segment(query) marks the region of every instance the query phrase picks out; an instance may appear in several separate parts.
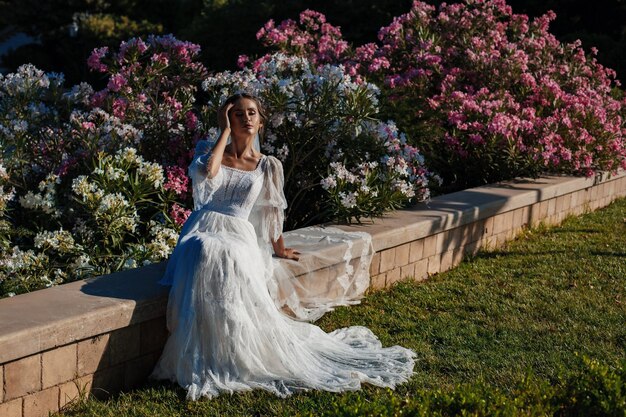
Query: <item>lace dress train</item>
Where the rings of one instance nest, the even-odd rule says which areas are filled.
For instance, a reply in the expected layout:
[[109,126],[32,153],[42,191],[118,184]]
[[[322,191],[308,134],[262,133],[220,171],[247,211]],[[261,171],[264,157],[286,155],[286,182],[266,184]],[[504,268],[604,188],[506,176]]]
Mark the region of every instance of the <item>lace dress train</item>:
[[[190,171],[194,186],[195,209],[184,226],[161,283],[171,285],[167,311],[167,323],[170,334],[162,355],[152,374],[153,378],[173,380],[186,389],[188,398],[213,397],[221,393],[262,389],[284,396],[300,390],[318,389],[336,392],[359,389],[363,382],[385,387],[392,387],[409,379],[413,371],[415,353],[399,346],[383,348],[374,334],[365,327],[355,326],[326,333],[315,325],[289,317],[278,309],[276,298],[270,290],[278,265],[265,244],[280,235],[285,204],[282,188],[282,167],[276,158],[263,156],[255,171],[242,171],[222,166],[215,178],[207,178],[203,169],[210,155],[211,143],[200,141]],[[248,219],[255,209],[266,226],[256,229]]]

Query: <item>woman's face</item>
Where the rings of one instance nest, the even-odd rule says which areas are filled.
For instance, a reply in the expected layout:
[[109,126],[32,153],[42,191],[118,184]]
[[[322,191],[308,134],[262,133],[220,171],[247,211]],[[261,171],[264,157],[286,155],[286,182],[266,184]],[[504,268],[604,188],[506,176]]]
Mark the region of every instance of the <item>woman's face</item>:
[[254,100],[246,98],[240,98],[235,102],[233,107],[229,110],[229,118],[231,126],[231,132],[237,135],[244,136],[254,135],[258,132],[262,125],[261,119],[257,105]]

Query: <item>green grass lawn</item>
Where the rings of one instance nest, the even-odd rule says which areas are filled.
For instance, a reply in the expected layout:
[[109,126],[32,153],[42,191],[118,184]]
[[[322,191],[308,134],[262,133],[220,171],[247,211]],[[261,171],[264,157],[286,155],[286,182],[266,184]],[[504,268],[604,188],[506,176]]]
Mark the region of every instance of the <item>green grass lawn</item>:
[[[584,371],[583,357],[595,359],[612,368],[626,359],[626,200],[622,199],[605,209],[576,218],[569,218],[558,228],[538,228],[527,232],[501,249],[481,253],[453,270],[438,275],[423,283],[404,281],[391,289],[370,294],[359,306],[338,309],[322,318],[317,324],[327,331],[350,325],[363,325],[372,329],[385,345],[399,344],[417,351],[416,373],[410,382],[395,390],[398,398],[431,391],[452,392],[467,384],[479,384],[505,394],[513,392],[528,375],[550,385]],[[63,415],[123,416],[177,416],[200,415],[206,416],[323,414],[337,403],[348,404],[387,402],[391,394],[385,390],[367,386],[360,392],[341,394],[310,392],[283,399],[261,392],[227,395],[211,400],[188,402],[182,389],[170,384],[151,383],[132,392],[118,395],[107,401],[88,400],[66,411]]]

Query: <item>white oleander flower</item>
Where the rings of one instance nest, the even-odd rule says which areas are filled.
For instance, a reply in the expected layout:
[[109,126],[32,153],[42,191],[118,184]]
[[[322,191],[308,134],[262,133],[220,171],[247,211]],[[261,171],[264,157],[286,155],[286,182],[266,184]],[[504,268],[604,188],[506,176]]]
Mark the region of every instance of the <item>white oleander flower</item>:
[[61,213],[59,209],[55,205],[55,194],[54,190],[49,190],[51,191],[44,194],[36,194],[29,190],[26,195],[19,198],[19,202],[22,207],[29,209],[38,209],[42,211],[55,217],[60,217]]
[[4,258],[0,259],[0,266],[9,274],[7,275],[13,279],[20,279],[20,272],[30,270],[34,268],[38,268],[48,263],[48,257],[44,252],[36,253],[32,250],[22,251],[18,246],[14,246],[10,255]]
[[91,258],[86,254],[82,254],[76,258],[70,265],[70,270],[75,270],[87,268],[91,266],[90,261],[91,263]]
[[8,202],[12,200],[15,196],[16,192],[15,193],[15,188],[12,187],[10,190],[6,191],[4,188],[4,186],[0,186],[0,212],[4,211],[6,209]]
[[126,216],[120,217],[114,220],[114,224],[119,224],[122,228],[129,232],[134,233],[136,230],[139,219],[139,217],[135,211],[130,216]]
[[31,89],[33,86],[43,88],[48,88],[50,84],[49,78],[40,70],[31,64],[26,64],[19,67],[15,73],[8,74],[1,79],[0,80],[0,89],[3,89],[10,96],[15,96]]
[[145,162],[141,162],[138,169],[139,174],[145,177],[152,184],[154,188],[159,188],[163,184],[164,180],[163,168],[157,163]]
[[130,258],[126,260],[123,266],[123,269],[131,269],[136,268],[138,267],[137,263],[134,259]]
[[115,181],[120,179],[127,180],[128,178],[128,174],[124,171],[118,168],[111,166],[107,166],[106,169],[106,173],[103,172],[107,179],[111,181]]
[[54,231],[44,231],[37,234],[34,239],[34,247],[46,250],[48,248],[53,249],[61,253],[69,253],[77,249],[81,249],[75,243],[74,239],[70,232],[62,229]]
[[398,191],[399,191],[404,195],[409,198],[411,198],[415,196],[415,192],[412,186],[412,185],[405,181],[401,180],[395,180],[393,183],[393,187]]
[[97,210],[100,213],[104,213],[112,211],[118,211],[129,206],[129,203],[126,199],[121,193],[117,192],[118,193],[110,193],[105,195],[101,198],[99,206]]
[[354,208],[357,204],[356,198],[357,196],[355,192],[350,192],[346,193],[344,192],[340,192],[339,195],[341,199],[341,204],[346,208]]
[[88,181],[88,177],[84,175],[81,175],[75,178],[74,177],[72,184],[72,188],[73,192],[82,197],[84,202],[87,200],[88,196],[98,190],[98,187],[94,184],[93,184]]
[[176,245],[178,238],[178,233],[174,230],[154,221],[150,221],[148,226],[150,234],[154,239],[146,245],[146,250],[153,255],[150,257],[154,260],[159,260],[167,258],[171,253]]
[[76,103],[80,103],[84,105],[90,105],[90,97],[93,95],[94,91],[91,85],[85,82],[81,82],[81,83],[72,87],[72,89],[64,94],[64,97],[69,100]]
[[337,182],[335,177],[331,175],[321,180],[320,183],[323,189],[327,190],[331,188],[335,188],[337,186]]
[[137,164],[143,161],[142,157],[137,155],[137,150],[131,147],[127,147],[117,152],[115,159],[117,162],[121,162],[131,164]]
[[288,144],[283,144],[283,146],[279,149],[277,151],[277,158],[283,162],[285,162],[286,159],[289,153],[289,149],[287,145]]
[[349,183],[356,183],[357,179],[356,175],[347,170],[343,163],[338,162],[334,162],[330,164],[330,165],[334,172],[334,176],[339,180],[344,180]]
[[282,125],[284,121],[285,117],[286,116],[282,113],[276,112],[278,113],[273,114],[270,120],[270,123],[273,128],[276,128]]

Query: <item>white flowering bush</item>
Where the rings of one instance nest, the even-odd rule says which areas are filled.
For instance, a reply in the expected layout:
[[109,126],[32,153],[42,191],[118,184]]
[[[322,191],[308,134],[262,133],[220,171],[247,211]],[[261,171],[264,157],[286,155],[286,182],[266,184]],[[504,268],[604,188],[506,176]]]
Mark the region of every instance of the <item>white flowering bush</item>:
[[4,166],[0,162],[0,250],[3,254],[10,246],[10,238],[11,224],[6,220],[8,203],[13,200],[15,195],[15,189],[8,186],[9,176]]
[[23,217],[31,217],[35,227],[27,228],[28,232],[12,239],[18,244],[9,250],[5,250],[0,258],[0,289],[5,294],[25,292],[89,276],[104,274],[167,259],[176,243],[179,227],[171,215],[171,206],[177,203],[177,193],[167,187],[168,182],[165,171],[159,164],[145,161],[133,147],[126,147],[113,155],[102,152],[98,153],[91,171],[71,179],[50,174],[40,183],[36,192],[28,191],[18,198]]
[[76,177],[72,183],[73,198],[77,206],[75,210],[77,222],[74,228],[74,233],[84,245],[89,245],[92,262],[105,270],[116,270],[167,259],[176,242],[177,234],[176,225],[168,213],[170,207],[175,202],[174,193],[163,188],[166,180],[164,169],[159,164],[145,161],[134,148],[129,147],[118,151],[115,155],[99,154],[96,166],[90,174]]
[[45,143],[47,138],[58,135],[58,131],[69,105],[74,105],[62,96],[61,89],[63,82],[63,76],[58,74],[46,74],[31,65],[24,65],[19,68],[17,72],[4,76],[0,75],[0,151],[3,157],[4,166],[11,176],[20,178],[27,183],[32,176],[39,176],[37,182],[41,179],[41,175],[49,171],[49,156],[47,152],[48,148]]
[[271,116],[262,143],[262,152],[275,156],[283,162],[285,174],[285,191],[290,205],[287,214],[287,227],[292,228],[332,220],[350,221],[378,215],[387,210],[427,198],[429,175],[417,150],[409,145],[393,124],[377,120],[379,90],[375,85],[356,81],[347,74],[342,66],[324,65],[316,68],[306,58],[275,54],[255,63],[253,67],[236,72],[222,72],[209,77],[202,84],[209,97],[207,110],[210,117],[228,96],[239,91],[246,91],[259,96]]
[[175,244],[178,229],[188,214],[183,202],[188,198],[186,177],[173,167],[163,167],[157,163],[145,161],[135,149],[143,138],[143,131],[98,107],[91,107],[94,90],[86,83],[64,90],[62,75],[45,74],[31,65],[24,65],[15,73],[0,77],[0,296],[25,292],[81,278],[166,259]]
[[321,180],[320,184],[327,193],[326,204],[334,209],[334,217],[349,222],[352,218],[357,219],[364,216],[380,216],[386,211],[399,208],[408,201],[420,201],[430,198],[429,184],[435,181],[440,184],[439,177],[428,172],[424,166],[424,160],[417,149],[408,144],[405,136],[399,132],[393,122],[367,121],[362,124],[360,140],[368,150],[365,156],[370,158],[374,155],[378,155],[377,159],[361,162],[349,168],[342,162],[346,155],[351,159],[354,148],[348,148],[344,155],[337,153],[329,155],[332,160],[327,176]]

